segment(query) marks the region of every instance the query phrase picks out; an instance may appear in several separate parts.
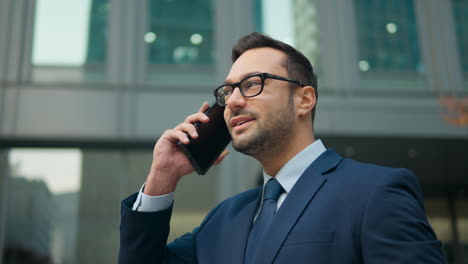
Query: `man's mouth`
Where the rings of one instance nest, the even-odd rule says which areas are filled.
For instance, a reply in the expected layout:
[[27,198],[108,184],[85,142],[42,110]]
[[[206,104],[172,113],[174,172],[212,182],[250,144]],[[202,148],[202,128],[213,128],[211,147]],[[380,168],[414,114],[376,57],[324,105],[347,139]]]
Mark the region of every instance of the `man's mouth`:
[[252,121],[253,119],[252,120],[248,120],[239,122],[240,123],[235,124],[235,126],[239,126],[248,122]]
[[254,118],[248,117],[239,116],[231,119],[231,126],[234,128],[246,127],[248,124],[255,120]]

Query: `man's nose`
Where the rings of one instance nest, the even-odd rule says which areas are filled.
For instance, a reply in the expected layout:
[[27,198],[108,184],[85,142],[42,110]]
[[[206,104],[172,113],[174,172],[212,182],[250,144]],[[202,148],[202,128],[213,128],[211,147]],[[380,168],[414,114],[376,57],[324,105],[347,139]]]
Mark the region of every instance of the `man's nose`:
[[233,110],[237,108],[240,108],[244,107],[246,102],[245,97],[241,94],[240,89],[234,89],[231,95],[226,102],[226,106],[230,109]]

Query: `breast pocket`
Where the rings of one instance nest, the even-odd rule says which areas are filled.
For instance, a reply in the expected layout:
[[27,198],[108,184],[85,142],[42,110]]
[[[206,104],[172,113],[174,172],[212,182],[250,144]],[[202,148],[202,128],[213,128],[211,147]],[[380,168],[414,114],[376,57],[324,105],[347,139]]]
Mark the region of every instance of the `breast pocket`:
[[327,244],[331,244],[334,242],[335,238],[335,231],[331,230],[325,230],[321,231],[298,231],[290,233],[290,234],[285,242],[284,246],[303,244],[308,243]]
[[335,231],[325,230],[313,231],[299,232],[301,231],[291,232],[280,250],[274,263],[291,263],[298,264],[315,263],[319,264],[336,263],[340,263],[341,262],[331,262],[336,254],[335,244],[337,237]]

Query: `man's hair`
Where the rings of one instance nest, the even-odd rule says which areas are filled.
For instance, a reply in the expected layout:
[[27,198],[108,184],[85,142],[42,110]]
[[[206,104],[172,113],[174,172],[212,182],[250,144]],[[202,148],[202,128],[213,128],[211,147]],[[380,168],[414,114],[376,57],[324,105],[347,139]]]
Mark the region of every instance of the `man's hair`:
[[[309,60],[300,52],[291,46],[283,42],[274,39],[270,37],[257,32],[254,32],[240,38],[234,46],[232,50],[232,62],[234,62],[245,52],[252,49],[266,47],[275,49],[283,52],[287,55],[287,59],[285,67],[287,69],[289,78],[295,79],[301,82],[305,85],[311,85],[314,89],[316,98],[318,99],[318,90],[317,77]],[[314,121],[316,105],[311,112],[312,121]]]

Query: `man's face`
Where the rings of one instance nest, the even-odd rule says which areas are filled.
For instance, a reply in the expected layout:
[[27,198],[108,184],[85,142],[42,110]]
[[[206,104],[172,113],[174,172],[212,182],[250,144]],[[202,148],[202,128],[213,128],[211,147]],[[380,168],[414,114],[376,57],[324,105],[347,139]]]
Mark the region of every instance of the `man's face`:
[[[285,143],[295,121],[295,116],[294,105],[289,93],[289,83],[282,81],[271,79],[266,79],[262,93],[256,97],[246,98],[242,96],[238,88],[234,89],[233,93],[226,102],[224,117],[233,140],[233,147],[239,152],[256,157],[279,148]],[[287,70],[284,66],[287,58],[283,52],[270,48],[257,48],[245,52],[235,61],[227,78],[225,83],[233,83],[238,82],[248,75],[258,73],[269,73],[286,77],[288,76]]]

